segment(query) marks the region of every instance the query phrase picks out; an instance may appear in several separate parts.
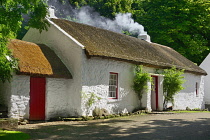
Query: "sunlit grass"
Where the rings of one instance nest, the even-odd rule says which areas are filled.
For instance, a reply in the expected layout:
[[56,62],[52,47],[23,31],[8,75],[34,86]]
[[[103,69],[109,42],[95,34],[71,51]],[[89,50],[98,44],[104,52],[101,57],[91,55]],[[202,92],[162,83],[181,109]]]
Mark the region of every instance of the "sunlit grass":
[[169,111],[167,112],[180,113],[194,113],[205,112],[210,113],[210,111],[190,111],[184,110],[178,111],[174,110],[176,111]]
[[4,130],[0,130],[0,140],[26,140],[30,138],[30,136],[29,135],[19,131],[12,131]]

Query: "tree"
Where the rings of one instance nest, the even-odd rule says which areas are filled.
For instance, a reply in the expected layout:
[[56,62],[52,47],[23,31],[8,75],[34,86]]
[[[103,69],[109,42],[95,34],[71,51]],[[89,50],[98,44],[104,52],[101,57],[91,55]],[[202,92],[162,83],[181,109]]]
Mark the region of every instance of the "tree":
[[114,18],[117,13],[128,13],[126,12],[132,13],[132,4],[133,4],[135,0],[69,0],[70,4],[71,4],[79,8],[79,7],[83,6],[88,5],[91,7],[93,7],[96,11],[100,13],[100,15],[106,17],[110,18]]
[[210,4],[209,0],[169,0],[171,1],[165,0],[154,0],[156,1],[148,0],[142,0],[142,2],[138,4],[143,8],[144,12],[135,16],[136,21],[140,23],[145,27],[148,32],[148,34],[152,37],[152,41],[155,42],[166,45],[173,48],[180,53],[189,59],[199,64],[204,58],[206,56],[205,52],[209,52],[210,44],[210,36],[209,38],[210,30]]
[[39,29],[41,31],[46,29],[49,24],[45,18],[47,14],[47,5],[45,1],[43,0],[26,0],[28,1],[20,0],[1,0],[0,3],[0,81],[4,82],[12,77],[11,73],[14,69],[13,70],[14,59],[12,59],[11,54],[7,47],[7,44],[10,38],[11,39],[16,38],[17,34],[21,27],[23,20],[23,15],[25,14],[29,16],[28,28],[29,27],[31,27]]
[[92,7],[103,16],[110,18],[114,18],[117,13],[128,13],[126,12],[132,13],[133,17],[135,21],[143,25],[148,33],[151,37],[153,42],[159,43],[173,48],[180,53],[192,61],[199,64],[206,56],[209,52],[210,48],[210,8],[210,4],[209,0],[154,0],[93,0],[69,0],[70,4],[71,4],[79,8],[82,6],[88,5]]

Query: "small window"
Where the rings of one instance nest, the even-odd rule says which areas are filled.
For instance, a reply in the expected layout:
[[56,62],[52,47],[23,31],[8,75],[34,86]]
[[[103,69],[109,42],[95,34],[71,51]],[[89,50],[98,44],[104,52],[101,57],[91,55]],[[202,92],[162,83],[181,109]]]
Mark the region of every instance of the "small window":
[[196,90],[196,96],[198,96],[199,92],[198,82],[197,81],[195,86]]
[[118,73],[110,73],[109,80],[109,93],[108,97],[113,99],[117,99],[118,97]]

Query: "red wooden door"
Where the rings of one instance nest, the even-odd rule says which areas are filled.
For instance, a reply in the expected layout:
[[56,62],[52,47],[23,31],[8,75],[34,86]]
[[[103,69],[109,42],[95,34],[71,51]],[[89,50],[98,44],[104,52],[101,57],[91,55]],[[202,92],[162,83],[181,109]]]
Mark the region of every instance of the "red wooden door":
[[32,120],[45,120],[45,94],[46,84],[46,80],[45,78],[31,77],[30,80],[30,115],[29,119]]
[[152,82],[151,96],[151,104],[152,110],[158,110],[158,76],[153,76],[152,74],[153,84]]

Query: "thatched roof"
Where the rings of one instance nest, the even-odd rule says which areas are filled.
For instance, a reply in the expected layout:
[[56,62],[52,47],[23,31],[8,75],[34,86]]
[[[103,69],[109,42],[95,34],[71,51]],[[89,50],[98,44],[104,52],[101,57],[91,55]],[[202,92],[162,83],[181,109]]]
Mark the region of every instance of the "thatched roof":
[[186,71],[198,74],[202,74],[206,75],[205,71],[183,56],[171,48],[161,45],[153,43],[150,43],[140,39],[121,34],[106,30],[79,23],[77,23],[61,19],[51,19],[54,23],[78,41],[85,46],[86,54],[90,57],[99,57],[115,59],[125,61],[136,64],[144,64],[142,65],[158,68],[169,68],[175,66]]
[[18,74],[30,75],[37,76],[53,77],[62,78],[72,78],[71,74],[70,73],[66,67],[54,52],[50,48],[45,45],[41,44],[42,45],[38,45],[34,43],[14,39],[10,41],[8,45],[9,49],[11,49],[12,52],[14,57],[18,59],[18,63],[19,69]]

